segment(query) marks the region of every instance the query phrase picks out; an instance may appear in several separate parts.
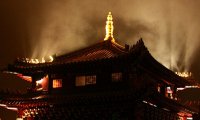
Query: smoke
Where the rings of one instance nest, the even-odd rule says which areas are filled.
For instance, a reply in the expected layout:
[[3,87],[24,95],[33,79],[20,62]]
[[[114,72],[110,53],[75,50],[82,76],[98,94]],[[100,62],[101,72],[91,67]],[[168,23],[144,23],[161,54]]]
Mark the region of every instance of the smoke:
[[23,0],[23,2],[14,4],[19,7],[23,6],[24,10],[20,10],[23,14],[21,19],[25,19],[25,33],[26,43],[23,48],[25,52],[25,55],[33,58],[41,58],[45,56],[57,54],[60,55],[80,48],[85,47],[103,40],[105,35],[105,23],[108,12],[111,11],[113,16],[114,24],[114,38],[122,44],[127,43],[131,45],[133,44],[142,37],[151,54],[160,62],[167,67],[175,71],[191,71],[191,66],[196,58],[195,54],[198,50],[199,45],[200,17],[198,13],[199,9],[200,1],[192,2],[188,0],[168,0],[170,1],[162,0],[117,0],[119,1],[111,0],[103,0],[99,1],[87,0],[82,1],[74,0],[61,0],[57,1],[53,0],[43,0],[39,2],[34,0]]

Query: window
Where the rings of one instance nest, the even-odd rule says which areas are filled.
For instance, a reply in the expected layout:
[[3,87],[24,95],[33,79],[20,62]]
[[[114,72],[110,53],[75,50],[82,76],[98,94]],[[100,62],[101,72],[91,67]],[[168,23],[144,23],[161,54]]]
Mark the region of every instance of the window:
[[88,85],[92,84],[96,84],[96,75],[91,75],[93,76],[85,76],[85,84]]
[[62,79],[54,79],[53,82],[53,88],[58,88],[62,87]]
[[83,86],[96,84],[96,75],[92,75],[88,76],[76,76],[76,81],[75,82],[76,86]]
[[117,82],[122,81],[122,73],[120,72],[118,73],[112,73],[112,80],[113,82]]
[[78,86],[85,86],[85,76],[78,76],[77,75],[76,80],[75,82],[77,83],[75,83],[77,87]]

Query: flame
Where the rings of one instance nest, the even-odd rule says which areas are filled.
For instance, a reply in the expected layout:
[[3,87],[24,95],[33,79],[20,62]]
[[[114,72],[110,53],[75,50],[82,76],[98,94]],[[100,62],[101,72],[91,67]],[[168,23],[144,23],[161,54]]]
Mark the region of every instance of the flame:
[[43,81],[43,79],[39,79],[41,80],[37,80],[36,83],[37,84],[41,84]]
[[44,90],[44,91],[48,90],[48,84],[49,78],[47,74],[46,76],[45,76],[42,78],[36,81],[36,84],[37,90]]
[[50,60],[49,62],[53,62],[53,60],[54,60],[52,56],[49,56]]
[[187,77],[191,77],[192,75],[192,73],[190,72],[175,72],[177,75],[185,78]]
[[41,62],[44,63],[45,63],[45,61],[44,57],[43,57]]
[[35,63],[39,63],[39,60],[37,59],[35,59]]
[[35,64],[49,62],[53,62],[54,59],[53,56],[49,56],[46,61],[44,57],[43,56],[41,60],[37,59],[33,59],[32,57],[32,59],[26,58],[16,59],[20,62],[22,62]]

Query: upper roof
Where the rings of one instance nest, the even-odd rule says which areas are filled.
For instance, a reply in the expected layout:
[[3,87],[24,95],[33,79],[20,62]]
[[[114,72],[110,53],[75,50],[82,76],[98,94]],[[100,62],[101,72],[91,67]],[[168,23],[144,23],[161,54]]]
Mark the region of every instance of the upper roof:
[[106,40],[108,41],[103,41],[99,43],[93,45],[76,51],[71,53],[65,54],[61,56],[56,57],[54,60],[54,62],[66,62],[64,63],[75,62],[88,61],[100,59],[104,59],[118,56],[128,52],[128,49],[111,40]]

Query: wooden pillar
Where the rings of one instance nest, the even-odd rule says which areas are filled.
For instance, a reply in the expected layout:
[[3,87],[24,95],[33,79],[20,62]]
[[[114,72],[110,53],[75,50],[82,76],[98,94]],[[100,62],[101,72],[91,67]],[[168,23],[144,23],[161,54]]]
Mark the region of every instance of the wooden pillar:
[[165,96],[166,92],[165,94],[166,90],[166,87],[163,83],[160,88],[160,91],[161,95]]
[[32,75],[32,80],[31,91],[36,91],[36,81],[37,79],[35,75]]
[[173,99],[177,100],[177,88],[178,87],[174,86],[173,93]]

